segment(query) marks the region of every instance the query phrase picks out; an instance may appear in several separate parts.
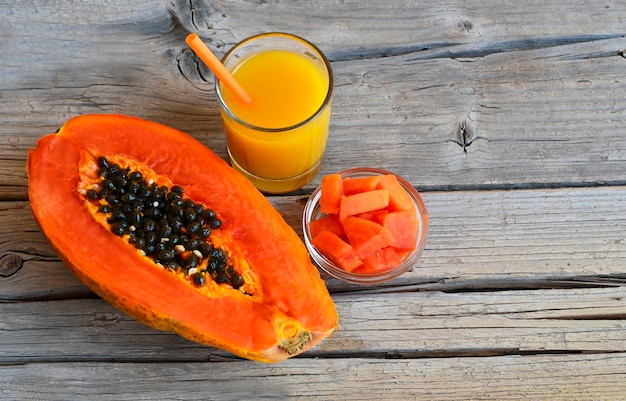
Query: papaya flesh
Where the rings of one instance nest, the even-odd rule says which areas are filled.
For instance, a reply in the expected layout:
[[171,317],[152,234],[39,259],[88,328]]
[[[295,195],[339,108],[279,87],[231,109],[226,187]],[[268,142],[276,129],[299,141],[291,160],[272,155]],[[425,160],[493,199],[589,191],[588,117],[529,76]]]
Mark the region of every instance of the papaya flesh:
[[[327,289],[299,236],[253,185],[209,149],[191,137],[175,129],[139,118],[121,115],[84,115],[68,120],[57,133],[44,136],[29,153],[27,166],[30,204],[35,218],[52,247],[70,270],[86,285],[102,298],[132,317],[156,329],[170,331],[196,342],[224,349],[243,358],[269,363],[281,361],[310,349],[332,334],[338,328],[338,315]],[[162,202],[149,200],[132,227],[126,222],[120,232],[115,232],[118,222],[106,208],[121,203],[122,193],[129,189],[113,189],[116,195],[111,199],[102,188],[111,169],[103,169],[103,164],[111,165],[142,178],[137,181],[143,187],[170,189],[162,199],[175,195],[188,203],[214,212],[216,224],[202,221],[204,234],[197,234],[194,240],[220,252],[230,275],[229,281],[210,273],[211,258],[203,252],[182,246],[166,248],[169,256],[144,246],[146,241],[162,247],[173,238],[148,239],[147,209]],[[178,236],[191,240],[192,225],[178,229]],[[145,229],[142,240],[135,238]]]

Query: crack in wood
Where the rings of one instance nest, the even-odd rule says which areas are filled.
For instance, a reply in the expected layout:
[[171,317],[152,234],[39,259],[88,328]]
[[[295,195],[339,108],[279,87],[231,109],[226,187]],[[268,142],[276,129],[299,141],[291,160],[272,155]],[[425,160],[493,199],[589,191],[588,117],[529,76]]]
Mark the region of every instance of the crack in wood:
[[[471,59],[484,57],[492,54],[519,51],[525,51],[550,48],[560,46],[594,42],[598,41],[622,38],[624,34],[606,34],[604,35],[585,35],[550,37],[533,37],[514,39],[498,42],[486,42],[482,41],[465,43],[459,42],[440,42],[407,44],[399,46],[387,47],[377,47],[366,49],[358,49],[333,52],[326,52],[331,61],[345,61],[413,55],[415,56],[405,61],[412,61],[444,58],[455,59]],[[598,57],[614,56],[616,51],[601,53]],[[466,29],[468,21],[460,21],[458,29]],[[469,29],[474,29],[470,24]]]

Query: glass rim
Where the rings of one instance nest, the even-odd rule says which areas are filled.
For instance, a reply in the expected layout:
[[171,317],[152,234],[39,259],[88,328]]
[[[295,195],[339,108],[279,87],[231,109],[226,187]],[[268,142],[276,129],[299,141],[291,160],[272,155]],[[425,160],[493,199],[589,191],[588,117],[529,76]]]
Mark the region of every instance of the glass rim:
[[215,76],[215,86],[218,100],[222,109],[233,119],[238,123],[253,130],[268,133],[277,133],[290,131],[305,125],[319,116],[330,105],[333,92],[334,81],[333,74],[330,62],[323,52],[315,45],[309,41],[299,36],[293,34],[281,32],[268,32],[251,36],[237,43],[222,57],[221,61],[224,66],[228,59],[235,51],[249,42],[267,37],[282,37],[298,41],[311,48],[322,61],[326,69],[328,76],[328,87],[326,96],[318,109],[310,116],[298,123],[290,126],[274,128],[263,127],[255,125],[243,120],[234,113],[228,106],[223,98],[219,78]]

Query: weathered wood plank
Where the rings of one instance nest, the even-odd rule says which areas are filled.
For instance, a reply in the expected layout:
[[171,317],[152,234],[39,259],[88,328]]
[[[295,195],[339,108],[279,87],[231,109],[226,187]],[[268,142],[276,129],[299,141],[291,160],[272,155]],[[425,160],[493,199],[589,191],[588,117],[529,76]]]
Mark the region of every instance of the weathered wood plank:
[[[626,120],[626,99],[623,95],[626,5],[595,2],[473,0],[460,2],[374,1],[275,1],[159,0],[90,2],[25,0],[0,4],[0,290],[0,397],[4,400],[304,399],[329,400],[405,399],[540,400],[621,400],[626,392],[626,243],[624,227],[626,222],[626,148],[621,134]],[[225,158],[224,140],[210,73],[184,44],[186,32],[196,31],[220,54],[248,35],[277,29],[308,37],[329,55],[335,72],[335,97],[330,141],[322,174],[362,165],[388,168],[406,177],[423,192],[431,216],[430,236],[423,257],[414,269],[388,285],[363,288],[327,279],[340,313],[342,330],[311,352],[276,366],[255,364],[141,325],[97,298],[70,274],[48,246],[28,210],[25,165],[27,152],[42,135],[55,131],[67,118],[84,113],[125,113],[155,120],[188,132]],[[270,198],[297,232],[305,197],[319,181],[319,177],[295,196]]]
[[399,172],[420,188],[501,188],[609,184],[624,183],[619,170],[625,153],[618,134],[625,117],[626,101],[619,93],[620,72],[625,59],[617,54],[626,46],[626,39],[611,40],[615,56],[591,59],[584,55],[592,51],[587,44],[528,51],[499,53],[465,62],[453,59],[420,60],[422,56],[413,54],[358,62],[336,63],[341,83],[333,120],[335,129],[328,152],[327,170],[334,171],[350,166],[373,165]]
[[[245,36],[262,31],[281,29],[300,34],[318,43],[334,60],[336,86],[331,136],[323,174],[366,164],[395,170],[419,187],[433,189],[449,188],[590,185],[624,183],[623,172],[626,159],[621,133],[626,117],[626,102],[621,89],[625,44],[623,23],[624,5],[584,4],[570,7],[555,0],[532,5],[491,1],[472,4],[435,6],[412,2],[321,3],[304,1],[294,3],[188,2],[141,1],[138,5],[116,1],[97,11],[85,3],[27,2],[0,5],[4,35],[0,72],[9,79],[1,81],[0,116],[0,154],[4,156],[0,176],[1,199],[26,199],[24,165],[27,151],[41,135],[55,131],[65,120],[78,114],[120,112],[157,120],[190,133],[225,157],[224,141],[213,88],[213,78],[184,44],[185,33],[194,29],[202,34],[220,53]],[[566,16],[559,24],[546,23],[553,9]],[[389,25],[392,17],[394,29],[375,29]]]
[[586,355],[509,356],[482,358],[451,358],[400,360],[370,359],[293,359],[275,366],[268,366],[250,362],[166,363],[67,363],[0,366],[0,393],[5,401],[50,400],[102,401],[181,400],[292,400],[405,400],[426,399],[430,401],[448,401],[454,399],[512,401],[545,400],[558,401],[621,400],[626,392],[626,353]]
[[[307,353],[306,357],[412,357],[479,356],[566,352],[626,352],[626,287],[611,288],[538,290],[458,293],[424,292],[408,292],[388,294],[333,295],[339,313],[341,329],[331,338]],[[176,335],[151,329],[128,317],[99,299],[87,300],[75,300],[0,304],[0,361],[7,363],[81,361],[201,361],[231,357],[226,352],[192,343]]]
[[[626,209],[626,187],[603,187],[546,190],[427,192],[423,194],[430,218],[429,237],[421,259],[411,272],[392,282],[393,286],[419,286],[423,289],[452,290],[491,288],[535,288],[548,286],[581,285],[617,285],[626,282]],[[22,268],[13,274],[0,274],[0,300],[41,299],[90,295],[56,257],[35,222],[27,202],[0,202],[0,271],[10,269],[10,263],[21,263]],[[307,196],[271,197],[272,202],[290,225],[301,235],[301,216]],[[328,285],[333,292],[348,291],[362,288],[328,279]]]

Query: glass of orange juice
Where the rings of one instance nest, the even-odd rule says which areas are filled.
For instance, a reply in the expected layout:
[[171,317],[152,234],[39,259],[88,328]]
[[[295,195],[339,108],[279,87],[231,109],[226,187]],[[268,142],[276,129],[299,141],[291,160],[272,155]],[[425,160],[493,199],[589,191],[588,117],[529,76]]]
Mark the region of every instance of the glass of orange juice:
[[291,34],[274,32],[254,36],[244,40],[233,47],[221,61],[252,99],[250,104],[242,103],[216,78],[216,86],[231,165],[245,176],[262,192],[275,194],[291,192],[300,188],[312,180],[319,172],[326,146],[330,119],[333,85],[333,76],[329,61],[318,48],[306,40]]

